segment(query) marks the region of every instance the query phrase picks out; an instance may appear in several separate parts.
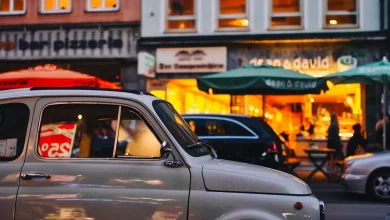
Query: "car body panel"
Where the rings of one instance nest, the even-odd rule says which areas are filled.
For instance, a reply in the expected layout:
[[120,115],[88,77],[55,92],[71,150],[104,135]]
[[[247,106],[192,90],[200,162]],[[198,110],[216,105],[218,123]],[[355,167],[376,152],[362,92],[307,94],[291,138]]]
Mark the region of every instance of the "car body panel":
[[237,135],[203,135],[196,131],[197,135],[199,135],[199,139],[206,142],[215,149],[219,158],[224,159],[270,167],[276,169],[280,169],[281,159],[280,154],[266,151],[266,146],[272,146],[277,143],[267,133],[263,133],[261,129],[258,129],[259,124],[257,123],[259,119],[246,116],[237,115],[231,114],[227,115],[221,114],[183,114],[183,118],[189,123],[201,124],[200,128],[207,122],[213,122],[217,121],[233,123],[247,131],[248,135],[247,136]]
[[[18,189],[20,173],[25,159],[27,145],[27,141],[25,141],[23,150],[20,156],[16,159],[12,161],[1,161],[0,164],[0,211],[2,219],[13,219],[15,208],[16,201],[16,197]],[[27,129],[27,132],[30,128],[32,114],[36,100],[37,99],[32,98],[27,99],[12,99],[0,100],[0,105],[11,103],[22,103],[27,105],[30,110],[30,117]],[[26,140],[28,140],[28,134],[26,134]]]
[[311,190],[303,181],[288,174],[263,167],[247,164],[224,160],[214,160],[204,165],[202,173],[204,178],[204,182],[206,189],[211,191],[256,193],[273,194],[296,195],[311,195]]
[[376,170],[385,168],[390,169],[390,151],[383,151],[385,152],[370,153],[366,153],[366,154],[349,157],[345,159],[345,167],[350,166],[347,173],[342,174],[343,183],[349,191],[357,193],[366,193],[366,188],[368,179],[371,173],[372,173]]
[[[176,219],[186,219],[190,180],[190,175],[188,167],[170,168],[163,165],[164,160],[160,159],[102,159],[98,158],[42,159],[37,156],[37,144],[38,130],[40,118],[35,116],[26,160],[21,173],[42,173],[50,175],[51,179],[21,180],[19,189],[16,216],[16,220],[43,219],[53,216],[63,216],[63,213],[76,213],[86,218],[99,219],[126,219],[130,217],[138,219],[150,219],[156,216],[169,216]],[[71,98],[43,98],[38,101],[35,114],[39,116],[45,106],[49,104],[62,103],[72,103],[76,102],[117,104],[127,106],[133,106],[146,112],[141,105],[130,101],[115,99],[83,97]],[[167,139],[156,123],[154,127],[164,140]],[[151,116],[146,113],[146,118],[153,122]]]

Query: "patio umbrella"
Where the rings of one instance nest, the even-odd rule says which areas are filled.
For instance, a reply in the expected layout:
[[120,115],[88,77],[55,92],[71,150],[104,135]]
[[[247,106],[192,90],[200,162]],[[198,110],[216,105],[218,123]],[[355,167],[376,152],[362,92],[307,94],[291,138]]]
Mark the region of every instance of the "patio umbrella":
[[96,77],[81,73],[59,68],[57,66],[48,64],[50,65],[39,66],[32,68],[4,73],[0,74],[0,90],[13,89],[19,88],[40,87],[65,87],[84,86],[115,89],[120,89],[121,87],[107,81],[102,80]]
[[[322,78],[330,81],[334,84],[349,84],[353,83],[368,84],[382,84],[384,91],[383,103],[384,117],[384,121],[386,121],[387,105],[387,96],[388,84],[390,76],[390,63],[385,56],[382,61],[372,63],[351,69],[347,71],[331,74]],[[383,132],[384,133],[383,140],[383,145],[384,151],[386,148],[386,123],[384,123]]]
[[204,76],[197,79],[198,88],[203,91],[207,92],[211,89],[214,94],[223,94],[240,95],[257,94],[268,95],[266,94],[279,95],[308,94],[320,94],[322,90],[327,90],[326,81],[319,80],[314,77],[294,71],[285,69],[282,67],[278,67],[265,64],[259,66],[249,65],[243,66],[242,68],[236,69],[221,73]]

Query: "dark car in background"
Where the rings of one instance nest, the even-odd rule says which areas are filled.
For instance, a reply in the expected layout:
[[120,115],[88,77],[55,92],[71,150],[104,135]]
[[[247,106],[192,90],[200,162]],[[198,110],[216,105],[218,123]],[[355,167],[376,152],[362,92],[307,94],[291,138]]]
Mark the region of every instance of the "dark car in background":
[[280,170],[288,171],[288,165],[286,168],[286,163],[288,160],[289,151],[285,146],[283,141],[262,118],[249,117],[245,115],[225,114],[182,114],[183,117],[192,129],[198,136],[200,140],[205,142],[213,147],[217,154],[218,158],[223,159],[259,165]]

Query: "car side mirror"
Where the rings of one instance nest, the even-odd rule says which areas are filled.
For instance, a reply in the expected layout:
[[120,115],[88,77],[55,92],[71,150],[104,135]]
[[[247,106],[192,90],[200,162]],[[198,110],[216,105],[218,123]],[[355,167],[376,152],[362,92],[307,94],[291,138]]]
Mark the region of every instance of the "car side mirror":
[[167,141],[164,141],[161,146],[160,153],[163,159],[167,159],[170,155],[171,153],[172,155],[172,149],[168,147],[167,143],[165,142]]

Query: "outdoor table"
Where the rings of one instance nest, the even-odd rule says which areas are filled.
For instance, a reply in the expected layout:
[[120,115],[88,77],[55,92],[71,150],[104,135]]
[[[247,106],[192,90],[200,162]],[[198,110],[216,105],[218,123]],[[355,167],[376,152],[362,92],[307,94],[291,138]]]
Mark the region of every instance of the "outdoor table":
[[[323,149],[307,149],[303,150],[308,154],[309,159],[315,167],[315,168],[310,174],[307,180],[308,182],[309,183],[313,176],[318,172],[320,172],[324,174],[330,184],[330,177],[329,175],[323,168],[326,163],[327,162],[331,159],[331,155],[335,153],[335,150],[333,149],[325,148]],[[313,154],[318,154],[325,155],[320,157],[316,156],[313,156]],[[320,164],[317,163],[318,160],[322,160]]]

